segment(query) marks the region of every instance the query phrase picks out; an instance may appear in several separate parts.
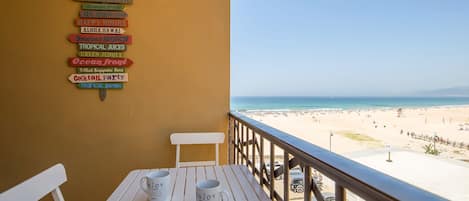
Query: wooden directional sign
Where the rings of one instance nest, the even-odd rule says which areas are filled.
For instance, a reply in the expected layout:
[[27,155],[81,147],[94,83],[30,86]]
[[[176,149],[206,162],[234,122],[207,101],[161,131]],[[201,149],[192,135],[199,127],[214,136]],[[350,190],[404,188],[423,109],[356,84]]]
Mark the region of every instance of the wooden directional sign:
[[78,67],[80,68],[76,68],[76,72],[79,73],[125,73],[125,68],[123,67]]
[[126,4],[132,4],[133,0],[78,0],[76,1],[86,2],[90,2],[105,3],[111,3]]
[[68,79],[73,83],[81,83],[102,82],[127,82],[128,80],[128,74],[126,73],[110,73],[106,74],[102,73],[96,73],[94,74],[71,74]]
[[125,58],[80,58],[74,57],[76,58],[70,58],[69,61],[69,65],[73,67],[128,67],[134,63],[129,59]]
[[82,57],[94,57],[111,58],[123,58],[124,56],[123,52],[106,52],[88,51],[79,51],[77,55],[77,56]]
[[128,22],[127,20],[119,19],[98,19],[86,18],[84,19],[77,19],[76,18],[75,23],[77,26],[81,26],[100,27],[126,27],[128,26]]
[[129,15],[123,11],[104,11],[86,10],[81,10],[79,14],[80,17],[83,18],[97,18],[116,19],[124,19]]
[[85,89],[122,89],[123,87],[123,83],[78,83],[77,86],[78,88]]
[[80,27],[80,29],[81,33],[85,33],[100,34],[122,34],[126,31],[122,28],[114,27]]
[[85,3],[81,5],[81,8],[84,10],[112,10],[119,11],[124,9],[124,5],[118,4],[99,4],[89,3]]
[[68,38],[70,42],[77,43],[95,43],[114,44],[131,44],[132,42],[132,37],[129,35],[115,35],[95,34],[70,34],[69,38]]
[[125,51],[126,49],[126,45],[124,44],[92,44],[80,43],[78,44],[78,48],[79,50],[92,51]]

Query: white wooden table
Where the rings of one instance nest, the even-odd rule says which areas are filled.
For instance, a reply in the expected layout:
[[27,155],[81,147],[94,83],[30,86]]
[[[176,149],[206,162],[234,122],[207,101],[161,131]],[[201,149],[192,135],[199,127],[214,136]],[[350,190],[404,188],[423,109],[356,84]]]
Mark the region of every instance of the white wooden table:
[[148,201],[148,196],[140,189],[139,182],[142,177],[149,172],[159,170],[169,170],[171,176],[172,196],[171,201],[196,201],[196,188],[195,186],[198,181],[209,179],[216,179],[220,181],[222,185],[230,194],[230,201],[270,201],[270,200],[257,181],[245,166],[237,165],[227,165],[225,166],[217,166],[203,167],[160,169],[144,169],[131,171],[108,199],[108,201]]

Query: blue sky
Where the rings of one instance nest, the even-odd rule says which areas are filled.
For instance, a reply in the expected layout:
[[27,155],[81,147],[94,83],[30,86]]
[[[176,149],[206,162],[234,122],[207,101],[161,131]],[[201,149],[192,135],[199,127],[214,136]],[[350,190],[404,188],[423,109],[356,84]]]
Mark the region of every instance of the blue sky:
[[462,86],[469,86],[469,0],[391,0],[387,1],[373,0],[244,0],[231,0],[231,96],[384,96],[403,95],[416,91]]

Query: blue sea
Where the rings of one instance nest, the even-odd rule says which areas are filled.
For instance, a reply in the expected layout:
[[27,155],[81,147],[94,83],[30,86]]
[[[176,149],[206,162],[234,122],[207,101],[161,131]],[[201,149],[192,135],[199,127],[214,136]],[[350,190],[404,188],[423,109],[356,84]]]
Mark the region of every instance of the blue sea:
[[274,111],[291,110],[311,110],[334,109],[359,109],[382,108],[396,108],[401,107],[405,108],[446,106],[469,105],[469,97],[231,97],[231,110],[242,111],[270,110]]

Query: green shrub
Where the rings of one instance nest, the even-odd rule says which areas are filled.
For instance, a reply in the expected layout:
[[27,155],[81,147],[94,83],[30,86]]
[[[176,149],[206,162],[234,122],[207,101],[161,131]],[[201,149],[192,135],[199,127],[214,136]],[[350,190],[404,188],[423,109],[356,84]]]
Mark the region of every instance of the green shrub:
[[433,144],[429,143],[431,144],[425,145],[423,146],[423,150],[424,149],[426,154],[439,155],[441,152],[438,150],[436,148]]

